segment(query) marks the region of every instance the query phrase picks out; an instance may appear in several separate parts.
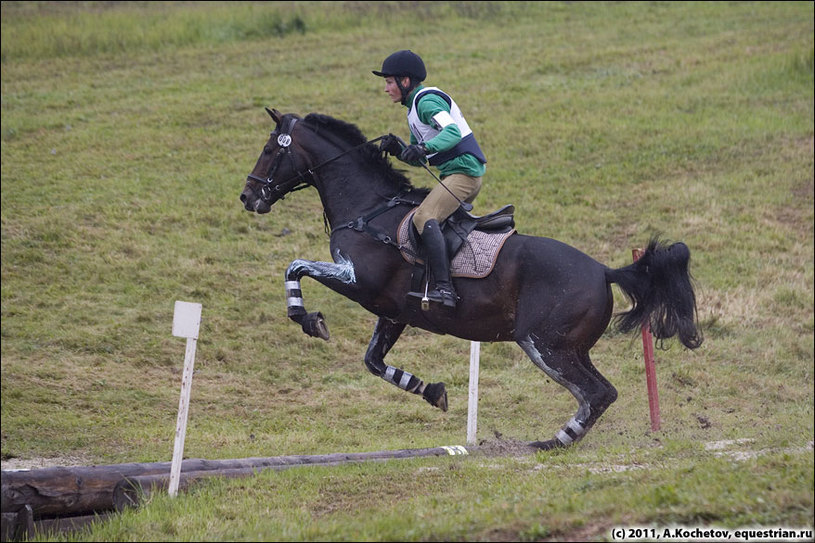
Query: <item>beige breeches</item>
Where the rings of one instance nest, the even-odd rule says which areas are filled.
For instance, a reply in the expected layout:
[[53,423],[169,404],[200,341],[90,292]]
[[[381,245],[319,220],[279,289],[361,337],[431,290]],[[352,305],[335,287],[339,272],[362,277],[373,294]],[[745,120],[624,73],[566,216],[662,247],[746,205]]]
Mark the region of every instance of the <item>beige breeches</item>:
[[447,219],[459,206],[459,202],[452,196],[450,191],[460,200],[470,204],[480,192],[483,177],[472,177],[462,174],[451,174],[441,181],[447,189],[439,184],[434,187],[416,211],[413,218],[413,223],[420,235],[423,233],[425,223],[430,219],[434,219],[440,223]]

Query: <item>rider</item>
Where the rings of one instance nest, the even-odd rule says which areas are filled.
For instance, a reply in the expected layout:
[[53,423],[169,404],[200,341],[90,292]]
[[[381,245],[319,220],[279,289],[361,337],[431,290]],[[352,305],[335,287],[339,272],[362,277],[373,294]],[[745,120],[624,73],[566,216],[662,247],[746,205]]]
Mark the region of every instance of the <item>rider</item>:
[[398,137],[390,134],[381,139],[380,149],[413,166],[423,165],[427,162],[439,169],[441,182],[433,188],[413,215],[413,223],[422,240],[435,282],[434,288],[428,294],[428,298],[454,308],[458,298],[453,286],[450,273],[450,260],[440,226],[463,202],[471,203],[480,191],[486,160],[457,104],[451,97],[436,87],[424,87],[422,83],[426,77],[426,68],[420,56],[409,50],[400,50],[385,58],[381,70],[372,73],[385,79],[385,91],[394,103],[400,103],[407,108],[407,120],[410,131],[410,145],[403,148]]

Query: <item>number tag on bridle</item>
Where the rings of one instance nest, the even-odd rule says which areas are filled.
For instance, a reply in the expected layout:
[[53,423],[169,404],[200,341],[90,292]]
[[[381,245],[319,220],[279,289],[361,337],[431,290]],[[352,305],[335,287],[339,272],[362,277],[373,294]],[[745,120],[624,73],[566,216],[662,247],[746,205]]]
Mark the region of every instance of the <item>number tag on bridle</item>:
[[284,148],[288,147],[291,143],[291,136],[288,134],[280,134],[277,139],[278,144],[279,146]]

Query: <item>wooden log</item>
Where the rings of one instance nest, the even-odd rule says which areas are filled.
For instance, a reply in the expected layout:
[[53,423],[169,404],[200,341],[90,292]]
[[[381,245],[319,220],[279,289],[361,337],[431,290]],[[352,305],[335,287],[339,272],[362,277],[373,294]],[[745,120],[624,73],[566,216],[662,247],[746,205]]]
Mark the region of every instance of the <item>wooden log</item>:
[[18,513],[2,513],[2,520],[0,523],[0,542],[14,541],[17,537]]
[[34,529],[33,509],[29,506],[24,506],[20,511],[13,513],[2,513],[2,530],[0,533],[0,541],[4,542],[9,541],[20,541],[26,539],[33,538],[35,534]]
[[[114,489],[122,479],[151,475],[170,475],[171,462],[155,463],[136,463],[79,467],[59,467],[14,471],[2,471],[2,512],[16,513],[27,505],[31,506],[36,518],[47,516],[88,514],[115,509]],[[467,449],[461,446],[421,449],[409,449],[356,453],[338,453],[323,455],[300,455],[219,460],[189,459],[182,461],[181,473],[217,470],[228,470],[325,464],[340,464],[376,460],[469,454],[476,448]]]
[[16,512],[26,505],[30,505],[37,517],[60,515],[72,515],[85,514],[112,509],[112,492],[114,487],[123,477],[164,472],[169,473],[170,462],[161,463],[135,463],[112,465],[43,468],[34,470],[2,471],[2,512]]

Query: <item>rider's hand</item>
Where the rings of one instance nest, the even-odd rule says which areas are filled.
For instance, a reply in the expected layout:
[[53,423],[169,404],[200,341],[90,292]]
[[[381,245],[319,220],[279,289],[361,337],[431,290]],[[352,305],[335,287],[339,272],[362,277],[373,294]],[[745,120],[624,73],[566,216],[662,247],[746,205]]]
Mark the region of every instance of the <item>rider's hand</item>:
[[399,158],[404,161],[412,163],[425,162],[427,152],[423,144],[413,144],[405,148],[402,152]]
[[403,146],[400,138],[392,134],[389,134],[381,138],[379,146],[379,150],[385,153],[396,157],[400,156],[403,150]]

